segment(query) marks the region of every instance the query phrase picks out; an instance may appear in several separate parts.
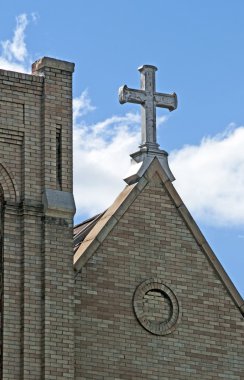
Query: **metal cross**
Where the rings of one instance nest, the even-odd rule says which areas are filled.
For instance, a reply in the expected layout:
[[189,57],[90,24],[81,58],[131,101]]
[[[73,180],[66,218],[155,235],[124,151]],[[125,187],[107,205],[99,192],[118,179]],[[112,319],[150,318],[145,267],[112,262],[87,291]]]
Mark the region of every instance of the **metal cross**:
[[138,69],[141,74],[141,89],[139,90],[129,88],[125,85],[119,88],[119,100],[121,104],[128,102],[142,105],[142,123],[141,130],[142,142],[140,148],[146,147],[147,150],[158,149],[158,146],[156,136],[156,107],[166,108],[173,112],[177,107],[177,97],[176,93],[170,94],[159,93],[155,92],[155,73],[158,69],[154,66],[150,65],[144,65]]

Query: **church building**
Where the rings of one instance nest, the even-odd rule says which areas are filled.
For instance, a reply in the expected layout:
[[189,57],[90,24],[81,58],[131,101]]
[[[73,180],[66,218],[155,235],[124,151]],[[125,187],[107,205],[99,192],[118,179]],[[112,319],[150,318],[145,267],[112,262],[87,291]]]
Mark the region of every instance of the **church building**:
[[72,147],[72,83],[73,63],[45,57],[33,63],[31,75],[0,69],[0,283],[1,292],[0,313],[0,379],[7,380],[198,380],[244,380],[244,302],[193,219],[173,185],[174,177],[169,167],[166,152],[158,146],[156,132],[156,107],[162,107],[172,111],[177,108],[177,95],[156,92],[155,83],[156,67],[147,64],[140,68],[141,86],[137,90],[122,86],[119,91],[119,101],[139,104],[142,110],[141,143],[139,150],[132,154],[131,170],[125,179],[125,188],[107,210],[73,227],[75,208],[73,193]]

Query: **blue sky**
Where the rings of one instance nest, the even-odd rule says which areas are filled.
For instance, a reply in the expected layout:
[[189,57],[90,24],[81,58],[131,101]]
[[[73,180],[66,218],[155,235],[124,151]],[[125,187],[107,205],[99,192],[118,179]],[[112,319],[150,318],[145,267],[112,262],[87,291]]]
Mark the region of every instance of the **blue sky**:
[[173,2],[161,0],[102,0],[85,0],[64,2],[54,0],[37,2],[11,0],[2,4],[0,19],[0,66],[30,72],[31,63],[42,56],[49,56],[75,62],[76,68],[74,75],[74,140],[75,172],[74,180],[77,209],[76,221],[107,208],[124,185],[123,179],[129,166],[129,154],[135,151],[139,143],[140,115],[138,106],[129,104],[120,105],[117,96],[118,88],[124,84],[139,89],[139,75],[137,68],[143,64],[157,65],[157,91],[178,93],[179,108],[171,114],[164,110],[158,111],[158,139],[161,147],[170,153],[170,166],[176,177],[175,185],[220,260],[240,292],[244,295],[244,254],[243,250],[244,240],[244,115],[243,111],[244,93],[244,51],[244,1],[177,0]]

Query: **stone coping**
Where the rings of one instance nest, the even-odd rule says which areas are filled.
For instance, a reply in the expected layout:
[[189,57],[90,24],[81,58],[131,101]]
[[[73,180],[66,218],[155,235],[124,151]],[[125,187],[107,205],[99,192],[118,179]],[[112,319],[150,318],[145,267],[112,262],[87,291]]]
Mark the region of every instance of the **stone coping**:
[[32,64],[32,73],[39,71],[44,68],[51,68],[66,71],[73,73],[74,71],[75,64],[67,61],[60,60],[53,58],[48,57],[44,57],[36,61]]

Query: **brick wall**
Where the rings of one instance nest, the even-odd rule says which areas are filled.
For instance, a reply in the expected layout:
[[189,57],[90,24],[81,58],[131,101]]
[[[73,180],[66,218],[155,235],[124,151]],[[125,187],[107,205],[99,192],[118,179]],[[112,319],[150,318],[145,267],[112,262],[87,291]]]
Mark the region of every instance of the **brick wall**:
[[[74,291],[72,260],[72,218],[74,211],[72,192],[72,80],[73,64],[49,58],[44,58],[33,64],[32,75],[0,70],[0,187],[4,200],[1,204],[2,223],[0,229],[2,240],[0,268],[1,274],[1,332],[0,339],[2,376],[3,380],[112,379],[233,379],[241,379],[243,362],[241,315],[215,271],[197,244],[157,175],[149,183],[126,212],[76,278],[76,287]],[[166,322],[162,328],[158,325],[162,317]]]
[[[76,379],[151,379],[199,379],[203,380],[218,379],[241,379],[243,375],[243,327],[241,323],[242,315],[230,297],[225,287],[199,247],[161,182],[159,177],[155,175],[118,222],[77,276],[76,293]],[[179,307],[179,316],[171,333],[169,324],[164,326],[167,334],[156,335],[151,332],[159,319],[170,319],[169,299],[171,295],[166,294],[168,288],[176,296]],[[139,290],[134,303],[139,300],[138,309],[143,308],[143,313],[136,317],[133,302],[135,291],[141,282],[152,279],[152,290]],[[164,306],[164,313],[154,291],[156,280],[162,284],[164,299],[160,299]],[[141,319],[145,326],[138,322],[137,318]],[[177,304],[173,307],[176,313]]]
[[2,329],[2,324],[3,308],[3,304],[2,300],[3,296],[3,248],[3,202],[4,204],[3,192],[1,186],[0,187],[0,330],[0,379],[2,378]]
[[[3,355],[2,360],[3,376],[4,380],[23,379],[73,379],[73,332],[72,319],[73,315],[71,298],[73,278],[72,263],[72,219],[74,211],[72,196],[72,74],[74,67],[72,63],[46,58],[33,63],[33,73],[30,75],[0,70],[0,183],[4,196],[4,224],[3,247],[4,265],[2,271],[4,280],[3,291]],[[59,151],[57,155],[57,137],[59,141]]]

